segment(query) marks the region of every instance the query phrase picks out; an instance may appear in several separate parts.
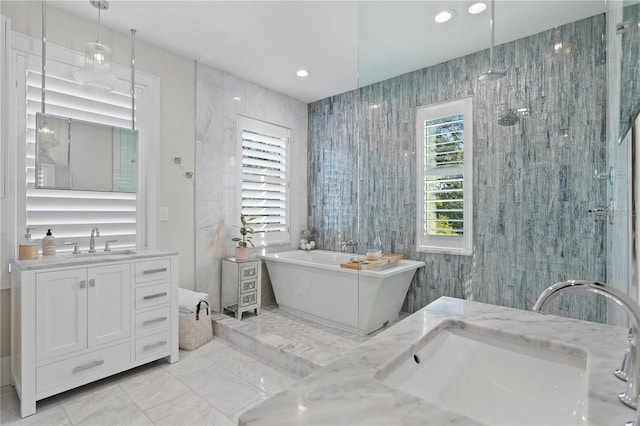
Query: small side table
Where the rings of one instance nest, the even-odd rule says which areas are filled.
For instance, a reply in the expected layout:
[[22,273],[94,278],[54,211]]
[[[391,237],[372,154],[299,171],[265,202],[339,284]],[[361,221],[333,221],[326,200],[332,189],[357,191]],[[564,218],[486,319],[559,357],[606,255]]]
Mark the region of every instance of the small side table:
[[224,309],[235,312],[235,317],[240,320],[244,311],[254,310],[258,316],[261,304],[261,260],[257,259],[249,259],[240,263],[234,258],[229,258],[222,261],[222,284],[221,305],[224,312]]

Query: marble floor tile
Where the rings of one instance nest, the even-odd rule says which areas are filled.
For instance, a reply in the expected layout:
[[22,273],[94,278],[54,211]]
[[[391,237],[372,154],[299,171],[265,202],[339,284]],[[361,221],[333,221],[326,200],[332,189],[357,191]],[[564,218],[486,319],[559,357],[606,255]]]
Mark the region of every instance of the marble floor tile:
[[231,426],[236,424],[228,417],[217,410],[194,392],[190,391],[184,394],[163,403],[145,411],[145,414],[153,421],[155,425],[188,425],[192,426],[199,425]]
[[144,374],[138,375],[119,383],[120,386],[129,397],[143,410],[150,408],[174,398],[189,391],[187,387],[163,368],[155,368]]
[[153,424],[151,421],[125,392],[116,383],[88,394],[77,397],[61,404],[73,425],[149,425]]
[[255,401],[264,399],[269,396],[261,391],[253,385],[234,375],[227,370],[216,365],[196,372],[181,378],[182,382],[221,412],[228,416]]
[[13,387],[6,386],[2,388],[0,395],[0,425],[33,426],[45,425],[58,426],[71,425],[70,421],[60,403],[54,404],[43,402],[37,403],[36,414],[22,419],[20,416],[20,406],[19,399]]
[[188,351],[180,350],[179,355],[179,362],[171,364],[169,363],[164,364],[163,368],[175,377],[179,378],[190,374],[201,369],[211,366],[214,363],[206,357],[199,353],[194,351]]

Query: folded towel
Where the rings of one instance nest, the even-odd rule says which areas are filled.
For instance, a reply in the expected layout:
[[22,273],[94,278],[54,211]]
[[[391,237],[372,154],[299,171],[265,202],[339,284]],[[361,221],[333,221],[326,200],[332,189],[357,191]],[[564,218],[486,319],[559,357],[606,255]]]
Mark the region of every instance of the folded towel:
[[179,312],[184,313],[191,313],[196,311],[197,304],[202,300],[208,300],[208,293],[201,293],[182,288],[179,288]]

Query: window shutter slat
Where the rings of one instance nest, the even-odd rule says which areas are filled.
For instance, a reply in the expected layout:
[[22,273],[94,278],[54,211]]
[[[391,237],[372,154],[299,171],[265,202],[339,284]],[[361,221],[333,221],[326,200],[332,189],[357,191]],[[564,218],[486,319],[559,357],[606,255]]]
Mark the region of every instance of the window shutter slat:
[[[128,193],[41,189],[35,189],[36,172],[35,167],[35,114],[41,111],[41,72],[32,65],[27,65],[26,92],[26,157],[26,183],[25,224],[38,230],[51,229],[56,237],[56,244],[59,252],[71,251],[73,246],[65,247],[64,242],[79,242],[81,250],[87,249],[91,228],[96,227],[100,228],[100,235],[95,246],[101,245],[107,240],[118,240],[111,247],[116,248],[128,248],[136,246],[137,214],[137,194]],[[48,71],[47,82],[46,112],[50,114],[108,125],[127,128],[131,128],[131,104],[130,95],[123,93],[87,91],[82,85],[59,76],[49,75]]]

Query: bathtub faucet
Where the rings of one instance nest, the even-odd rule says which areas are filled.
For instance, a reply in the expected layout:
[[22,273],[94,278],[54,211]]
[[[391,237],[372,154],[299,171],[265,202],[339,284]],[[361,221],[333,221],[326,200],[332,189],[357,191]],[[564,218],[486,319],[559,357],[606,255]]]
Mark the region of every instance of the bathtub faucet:
[[359,244],[359,241],[355,240],[349,240],[345,242],[340,242],[342,252],[347,252],[348,249],[351,248],[350,253],[355,253]]
[[629,340],[630,342],[628,358],[629,366],[628,370],[627,385],[625,392],[619,394],[619,398],[622,403],[636,410],[636,414],[633,423],[628,423],[635,426],[640,425],[640,410],[638,410],[638,403],[640,399],[640,392],[638,388],[640,385],[640,353],[637,347],[637,332],[640,328],[640,306],[628,296],[622,292],[598,282],[575,280],[571,280],[554,284],[543,291],[534,305],[533,310],[545,314],[547,313],[547,303],[559,295],[568,292],[580,291],[583,292],[590,292],[602,295],[624,308],[631,320],[632,328],[635,331],[629,333]]

